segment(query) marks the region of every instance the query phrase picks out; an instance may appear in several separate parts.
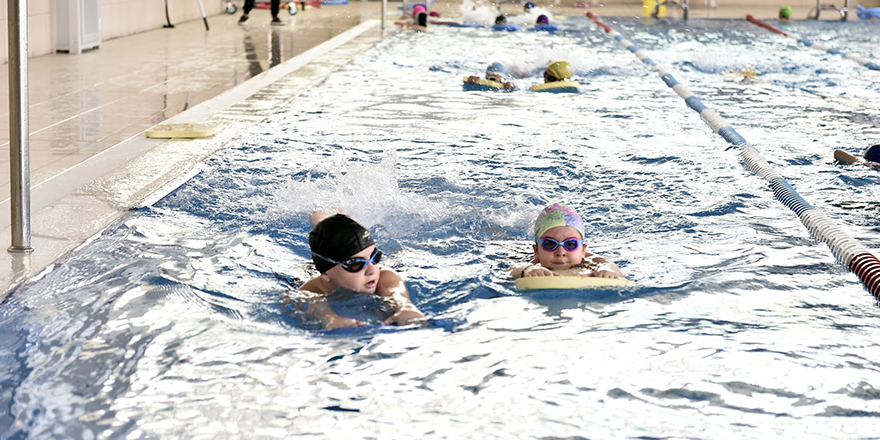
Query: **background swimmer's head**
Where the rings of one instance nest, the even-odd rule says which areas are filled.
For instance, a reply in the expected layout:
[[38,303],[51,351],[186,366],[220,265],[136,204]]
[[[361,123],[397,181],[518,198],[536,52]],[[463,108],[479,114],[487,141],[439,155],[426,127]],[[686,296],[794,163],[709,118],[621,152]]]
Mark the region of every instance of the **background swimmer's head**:
[[489,65],[486,70],[486,78],[495,80],[501,82],[504,78],[508,76],[508,72],[504,65],[498,62],[496,62]]
[[580,215],[568,206],[557,204],[553,204],[543,209],[535,221],[534,236],[536,243],[540,237],[551,228],[562,226],[569,226],[577,230],[580,234],[580,238],[584,238],[585,230],[584,223]]
[[869,146],[864,155],[865,160],[876,162],[880,163],[880,144]]
[[441,17],[441,14],[439,12],[435,11],[430,11],[429,16],[432,17],[437,17],[437,18]]
[[537,18],[536,25],[548,25],[549,23],[549,19],[547,15],[542,14]]
[[566,61],[558,61],[549,65],[544,74],[545,82],[552,82],[571,78],[573,71],[571,64]]
[[412,9],[412,16],[415,20],[421,12],[422,13],[426,12],[426,10],[425,6],[421,4],[416,4]]
[[497,16],[495,20],[495,24],[498,25],[508,24],[507,23],[507,19],[505,15],[504,14],[500,14],[502,15]]
[[793,10],[791,6],[783,6],[779,11],[779,18],[782,19],[790,19],[791,16],[793,12]]
[[419,26],[426,27],[428,24],[428,16],[429,15],[424,12],[422,12],[418,14],[417,19],[417,23]]
[[536,7],[537,7],[536,3],[529,1],[524,4],[524,11],[527,12]]

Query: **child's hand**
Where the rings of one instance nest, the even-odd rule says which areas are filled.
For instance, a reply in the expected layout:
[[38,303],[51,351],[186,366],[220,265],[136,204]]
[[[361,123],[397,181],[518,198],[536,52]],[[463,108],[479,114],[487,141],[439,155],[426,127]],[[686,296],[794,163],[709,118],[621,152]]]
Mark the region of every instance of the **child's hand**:
[[408,325],[411,324],[421,323],[425,321],[425,315],[413,307],[403,307],[396,313],[384,321],[384,324]]
[[366,323],[355,319],[338,316],[334,316],[325,324],[325,328],[329,330],[332,329],[345,328],[361,326],[365,326]]
[[600,265],[600,267],[592,271],[589,276],[593,277],[611,279],[623,278],[623,274],[617,266],[612,263],[607,263]]
[[523,277],[529,277],[552,276],[558,276],[558,274],[544,267],[538,266],[532,266],[527,268],[523,272]]

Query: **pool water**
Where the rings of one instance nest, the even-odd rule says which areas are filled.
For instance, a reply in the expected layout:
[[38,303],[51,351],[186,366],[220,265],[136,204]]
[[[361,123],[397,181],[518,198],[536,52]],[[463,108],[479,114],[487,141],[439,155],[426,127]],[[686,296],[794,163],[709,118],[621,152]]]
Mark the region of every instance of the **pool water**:
[[[570,17],[557,35],[437,28],[427,34],[394,33],[260,124],[245,128],[189,182],[153,206],[134,212],[41,276],[19,287],[0,309],[0,438],[732,438],[875,438],[880,408],[880,308],[863,287],[738,160],[737,154],[647,68],[582,17]],[[880,139],[880,74],[837,56],[822,54],[740,20],[643,21],[605,18],[722,115],[808,200],[868,248],[880,249],[880,174],[867,168],[833,163],[835,147],[856,153]],[[331,298],[338,312],[370,321],[371,327],[324,332],[303,316],[296,286],[316,273],[308,258],[309,213],[326,207],[341,207],[371,229],[386,257],[382,263],[404,276],[415,304],[431,319],[425,327],[401,328],[377,325],[388,310],[373,297],[341,293]],[[517,292],[505,271],[531,259],[530,226],[541,207],[558,202],[570,205],[585,217],[589,249],[616,262],[637,286],[619,290]],[[549,60],[569,59],[584,90],[579,94],[463,92],[461,77],[482,72],[492,61],[506,62],[521,90],[538,81]],[[874,60],[880,59],[878,23],[792,23],[791,31]]]

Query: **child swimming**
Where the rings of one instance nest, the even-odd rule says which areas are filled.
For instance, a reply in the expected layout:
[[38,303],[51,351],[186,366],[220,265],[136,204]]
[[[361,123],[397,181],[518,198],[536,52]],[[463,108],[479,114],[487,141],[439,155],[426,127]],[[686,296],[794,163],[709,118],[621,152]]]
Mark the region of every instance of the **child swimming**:
[[544,82],[547,83],[561,81],[569,81],[571,78],[573,73],[573,69],[570,63],[566,61],[556,61],[548,66],[544,73]]
[[366,325],[355,319],[342,317],[335,313],[324,298],[338,288],[342,288],[365,293],[378,295],[390,299],[396,309],[395,313],[385,320],[385,324],[404,325],[423,322],[426,318],[411,302],[405,283],[398,274],[391,270],[377,266],[383,256],[368,230],[346,215],[338,214],[326,217],[327,213],[317,213],[312,216],[314,227],[308,237],[314,263],[320,275],[303,284],[300,290],[317,294],[320,299],[309,304],[308,313],[321,320],[325,328],[330,329]]
[[510,272],[513,278],[545,276],[573,276],[611,278],[625,278],[617,265],[603,257],[587,252],[587,245],[584,235],[585,230],[582,218],[573,210],[566,206],[555,204],[544,208],[536,219],[534,232],[535,244],[533,245],[534,257],[529,265],[512,268]]
[[[498,62],[496,62],[489,65],[486,70],[485,80],[488,80],[497,82],[503,85],[505,89],[511,90],[515,88],[515,86],[508,78],[509,75],[504,65]],[[482,79],[476,75],[472,75],[468,77],[468,83],[472,84],[476,84]]]

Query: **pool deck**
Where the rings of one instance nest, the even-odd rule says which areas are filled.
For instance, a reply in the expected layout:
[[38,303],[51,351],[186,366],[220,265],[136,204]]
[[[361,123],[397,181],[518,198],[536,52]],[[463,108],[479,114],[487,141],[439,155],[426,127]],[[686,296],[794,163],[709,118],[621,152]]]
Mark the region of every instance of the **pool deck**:
[[[0,252],[0,302],[18,284],[34,277],[70,251],[76,249],[131,210],[149,205],[197,173],[200,162],[238,139],[243,129],[270,116],[278,107],[319,82],[358,53],[370,48],[384,37],[378,20],[381,2],[353,2],[349,5],[305,10],[292,17],[282,9],[285,26],[269,26],[269,11],[256,9],[245,27],[237,24],[239,14],[208,17],[210,32],[200,20],[176,24],[173,29],[160,29],[104,42],[101,48],[78,55],[56,54],[29,59],[31,206],[32,254]],[[9,190],[8,92],[2,101],[3,121],[0,135],[0,189],[0,246],[7,249],[11,242]],[[216,121],[224,124],[210,140],[171,140],[145,139],[144,131],[159,123]],[[742,18],[748,12],[760,17],[775,17],[776,6],[707,8],[698,0],[692,2],[691,18]],[[591,10],[600,16],[641,16],[641,5],[630,5],[583,8],[552,6],[555,14],[580,15]],[[436,9],[449,16],[458,13],[460,2],[437,2]],[[521,11],[519,4],[504,3],[501,11],[513,14]],[[398,16],[397,3],[389,3],[389,20]],[[8,85],[8,69],[2,69],[0,81]],[[681,14],[669,11],[670,18]]]

